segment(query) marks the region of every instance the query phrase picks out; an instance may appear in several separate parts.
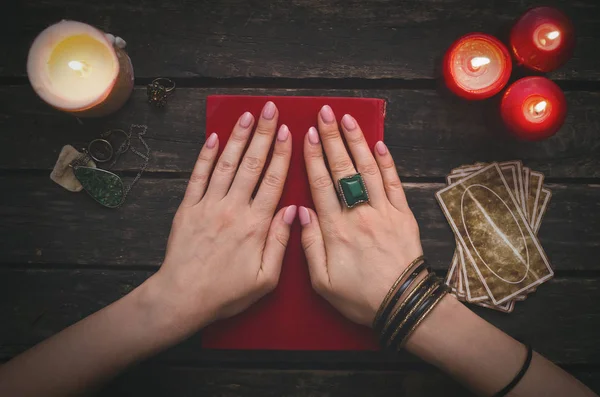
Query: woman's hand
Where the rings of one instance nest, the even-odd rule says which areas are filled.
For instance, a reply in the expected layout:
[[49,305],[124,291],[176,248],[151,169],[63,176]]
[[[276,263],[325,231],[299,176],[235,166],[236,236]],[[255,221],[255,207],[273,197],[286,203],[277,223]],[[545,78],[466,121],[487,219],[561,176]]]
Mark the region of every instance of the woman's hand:
[[[407,203],[392,157],[383,142],[377,142],[373,156],[355,119],[349,115],[342,117],[342,128],[351,156],[346,149],[330,106],[323,106],[318,117],[318,132],[313,126],[307,133],[304,144],[304,154],[313,199],[317,212],[303,207],[299,209],[300,222],[303,226],[302,242],[308,261],[312,283],[315,290],[352,321],[371,327],[375,315],[384,297],[401,272],[416,258],[422,254],[418,225]],[[340,178],[356,174],[357,170],[362,175],[371,201],[348,210],[338,199],[335,186]],[[330,173],[325,164],[323,148],[327,157]]]
[[[244,151],[253,128],[254,118],[248,111],[240,117],[222,154],[217,161],[219,141],[215,133],[211,134],[201,151],[182,202],[174,218],[164,263],[158,273],[164,297],[171,300],[173,309],[177,312],[179,324],[197,329],[217,319],[233,316],[245,309],[275,288],[278,282],[285,249],[289,238],[290,226],[296,216],[296,205],[283,208],[273,216],[281,196],[291,157],[292,140],[287,126],[282,125],[276,134],[278,111],[271,101],[264,106],[252,140],[244,155]],[[253,195],[266,162],[273,139],[276,139],[273,155],[254,199]]]

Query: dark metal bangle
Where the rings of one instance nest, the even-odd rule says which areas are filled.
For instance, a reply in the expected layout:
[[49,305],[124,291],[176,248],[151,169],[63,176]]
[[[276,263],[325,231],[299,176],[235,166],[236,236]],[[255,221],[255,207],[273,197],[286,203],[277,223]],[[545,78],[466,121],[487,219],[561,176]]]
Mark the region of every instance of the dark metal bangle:
[[[400,275],[393,284],[390,288],[379,307],[375,316],[371,327],[375,330],[379,329],[383,324],[384,319],[383,315],[385,310],[388,306],[389,301],[396,289],[398,285],[404,278],[414,267],[416,264],[420,264],[423,260],[423,254],[415,259],[402,271]],[[386,317],[390,315],[388,311]]]
[[416,302],[411,309],[406,315],[404,321],[399,324],[395,331],[388,340],[388,346],[396,351],[404,337],[412,326],[420,317],[433,300],[436,290],[437,292],[442,284],[442,280],[436,277],[435,278],[429,288],[422,295],[420,300]]
[[420,265],[416,267],[406,280],[401,285],[395,293],[392,298],[382,312],[379,320],[375,325],[374,329],[377,334],[380,334],[383,330],[385,321],[388,319],[392,311],[398,302],[401,297],[408,288],[422,271],[425,270],[429,271],[430,268],[424,258],[423,261]]
[[431,272],[422,280],[419,283],[410,293],[408,297],[400,304],[384,328],[380,336],[380,344],[385,347],[389,346],[390,337],[395,333],[398,327],[405,319],[408,312],[413,308],[434,284],[436,281],[435,273]]
[[527,351],[527,355],[524,363],[520,371],[510,383],[497,393],[492,396],[494,397],[503,397],[507,395],[520,381],[524,376],[528,369],[531,363],[533,354],[532,346],[527,343],[526,345]]
[[425,298],[419,303],[417,308],[409,315],[406,322],[400,326],[397,334],[392,337],[391,346],[395,346],[398,351],[404,344],[409,335],[413,332],[416,327],[422,320],[448,291],[448,287],[443,284],[443,280],[438,278],[437,283],[432,289],[426,298]]
[[438,298],[434,300],[430,306],[413,325],[406,334],[398,347],[400,349],[405,345],[412,334],[419,326],[422,322],[437,305],[452,289],[446,285],[442,283],[441,289],[444,289],[437,294]]

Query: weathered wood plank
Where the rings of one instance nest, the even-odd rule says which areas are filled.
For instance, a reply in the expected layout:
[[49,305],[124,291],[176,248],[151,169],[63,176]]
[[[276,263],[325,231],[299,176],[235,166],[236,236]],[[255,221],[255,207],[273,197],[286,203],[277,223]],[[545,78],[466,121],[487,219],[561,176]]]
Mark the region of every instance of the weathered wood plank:
[[[156,366],[142,366],[126,373],[105,387],[98,395],[103,396],[194,396],[279,397],[283,396],[298,397],[330,396],[417,397],[443,396],[448,397],[467,397],[473,395],[443,373],[434,370],[358,371],[291,370],[287,371],[258,369],[252,370],[191,368]],[[594,371],[566,369],[596,392],[600,392],[600,373]]]
[[[153,273],[146,271],[136,271],[63,269],[49,270],[23,270],[1,268],[0,273],[0,316],[2,323],[0,330],[0,358],[10,357],[107,305],[129,292]],[[531,341],[537,350],[551,359],[565,365],[600,363],[600,347],[598,343],[596,330],[600,324],[600,306],[596,304],[600,298],[600,290],[597,278],[557,278],[540,287],[528,300],[517,305],[514,313],[507,315],[476,307],[476,312],[511,335]],[[157,361],[175,363],[192,363],[203,366],[223,366],[262,367],[274,369],[401,369],[402,365],[419,363],[414,357],[404,353],[398,356],[391,356],[373,352],[296,352],[270,351],[203,351],[197,336],[158,356]]]
[[395,396],[425,397],[434,395],[464,397],[473,395],[447,376],[436,370],[360,371],[301,371],[213,369],[179,368],[156,366],[142,366],[126,373],[104,387],[99,396],[232,396],[274,397],[355,396]]
[[[184,179],[142,179],[132,191],[125,206],[117,210],[104,209],[84,193],[75,194],[64,190],[44,176],[28,177],[15,175],[0,177],[0,181],[4,193],[0,198],[0,241],[1,263],[72,264],[94,266],[158,266],[162,261],[173,215],[181,200],[186,184]],[[556,270],[598,270],[600,265],[596,259],[600,245],[600,219],[594,215],[600,196],[600,185],[574,185],[554,184],[549,186],[554,195],[541,228],[540,238]],[[449,227],[434,197],[434,193],[444,185],[437,184],[406,183],[408,199],[420,224],[424,248],[433,266],[439,269],[446,269],[454,249],[454,240]]]
[[[144,88],[137,88],[127,107],[113,117],[102,119],[78,119],[51,109],[37,98],[30,87],[0,87],[0,169],[36,169],[51,170],[63,144],[73,144],[80,147],[109,128],[128,128],[131,123],[149,125],[148,140],[154,153],[148,170],[166,172],[190,172],[204,137],[206,94],[357,96],[384,98],[388,101],[385,138],[403,176],[443,177],[454,167],[479,161],[522,159],[526,165],[545,173],[547,177],[600,177],[600,93],[584,92],[566,92],[570,108],[566,124],[558,134],[550,139],[539,143],[528,143],[517,141],[498,129],[501,125],[496,119],[496,103],[460,102],[430,90],[293,90],[271,89],[202,89],[198,88],[178,89],[165,111],[158,111],[146,104]],[[130,155],[123,158],[115,169],[138,169],[138,158]],[[291,131],[302,135],[306,131]]]
[[[370,78],[430,79],[436,76],[439,62],[450,43],[461,35],[476,30],[504,36],[516,18],[530,7],[540,3],[532,0],[520,1],[484,2],[476,0],[431,0],[427,1],[365,0],[338,1],[304,0],[292,2],[281,0],[267,2],[234,0],[212,1],[157,1],[115,0],[99,2],[47,1],[11,1],[17,9],[16,15],[0,27],[1,37],[11,37],[0,49],[0,76],[24,75],[27,52],[32,39],[45,27],[62,19],[83,20],[126,39],[137,76],[148,78],[160,76],[225,78],[236,77],[337,78]],[[576,23],[578,42],[574,58],[562,69],[551,75],[556,79],[600,80],[600,56],[596,50],[600,32],[596,27],[600,17],[600,5],[594,0],[571,2],[549,0],[544,3],[557,6],[565,10]]]

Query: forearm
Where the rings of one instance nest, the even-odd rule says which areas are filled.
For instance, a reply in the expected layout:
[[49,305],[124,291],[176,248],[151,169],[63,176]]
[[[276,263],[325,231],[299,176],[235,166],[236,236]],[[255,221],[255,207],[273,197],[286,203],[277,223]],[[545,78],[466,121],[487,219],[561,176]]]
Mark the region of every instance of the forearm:
[[[446,372],[478,394],[485,396],[490,396],[499,391],[511,381],[522,367],[526,357],[526,348],[521,344],[476,315],[451,296],[446,296],[417,329],[409,339],[406,346],[409,351]],[[518,396],[542,395],[547,396],[596,396],[590,390],[574,378],[535,352],[529,370],[508,396]]]
[[62,396],[76,394],[111,377],[129,365],[147,357],[186,337],[190,329],[175,323],[178,315],[176,308],[169,299],[169,295],[160,293],[161,289],[156,277],[152,277],[125,297],[105,308],[68,328],[0,367],[0,395],[21,396]]

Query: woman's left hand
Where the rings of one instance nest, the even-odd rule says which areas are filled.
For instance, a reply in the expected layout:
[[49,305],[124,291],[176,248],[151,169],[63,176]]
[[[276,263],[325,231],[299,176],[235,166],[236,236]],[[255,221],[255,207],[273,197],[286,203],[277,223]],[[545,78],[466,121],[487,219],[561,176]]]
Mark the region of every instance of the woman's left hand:
[[[302,242],[309,266],[311,280],[315,290],[351,321],[371,327],[376,313],[387,291],[402,272],[412,261],[423,253],[420,240],[418,224],[408,205],[392,156],[383,142],[377,142],[374,156],[357,122],[351,115],[345,115],[342,120],[343,139],[332,110],[329,106],[323,106],[318,117],[318,130],[312,127],[306,135],[304,145],[305,162],[316,212],[303,207],[299,208],[299,218],[303,227]],[[348,208],[340,202],[333,182],[357,173],[361,173],[370,201],[355,208]]]

